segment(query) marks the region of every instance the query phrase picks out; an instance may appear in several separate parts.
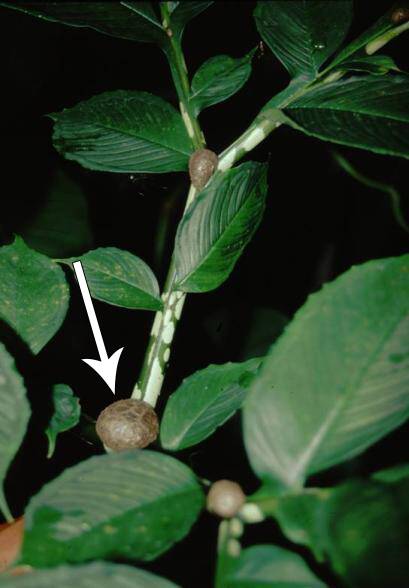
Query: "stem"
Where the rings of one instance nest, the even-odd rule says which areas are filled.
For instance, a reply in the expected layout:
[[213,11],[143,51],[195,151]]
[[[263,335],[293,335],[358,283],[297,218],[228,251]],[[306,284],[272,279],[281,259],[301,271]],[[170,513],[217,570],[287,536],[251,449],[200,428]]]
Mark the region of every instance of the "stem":
[[[147,350],[138,383],[134,387],[132,398],[142,399],[155,406],[160,393],[175,331],[182,312],[186,294],[174,288],[176,278],[173,255],[171,261],[162,296],[163,310],[156,313]],[[218,168],[222,172],[227,170],[265,139],[270,133],[283,124],[285,118],[280,111],[309,90],[311,84],[324,83],[329,80],[323,79],[305,83],[300,79],[294,79],[287,88],[269,101],[242,135],[220,154]],[[170,16],[167,2],[161,2],[161,12],[164,26],[170,42],[163,48],[168,59],[173,79],[178,95],[181,114],[193,147],[199,149],[205,147],[205,140],[198,121],[190,103],[190,86],[179,35],[173,35]],[[191,185],[185,209],[192,203],[196,195],[196,191]],[[409,23],[395,29],[394,36],[407,29]],[[333,81],[346,73],[340,70],[333,73]],[[369,48],[371,54],[379,49],[380,43]],[[391,33],[387,40],[392,38]]]
[[161,2],[161,12],[163,21],[163,25],[168,35],[169,43],[164,47],[164,51],[167,57],[169,63],[172,76],[179,99],[179,106],[184,123],[189,136],[195,149],[199,149],[205,147],[205,139],[192,107],[190,100],[190,86],[187,73],[187,69],[182,49],[180,36],[173,34],[171,27],[171,20],[168,7],[167,2]]
[[217,550],[218,555],[216,569],[215,588],[225,588],[228,575],[233,567],[236,560],[239,556],[241,551],[241,546],[238,539],[243,533],[243,526],[241,522],[237,517],[230,520],[223,520],[219,526]]
[[[150,337],[139,379],[132,393],[132,398],[141,399],[155,407],[158,398],[160,394],[175,332],[185,302],[186,294],[174,288],[176,277],[174,256],[173,254],[162,294],[163,310],[156,313],[151,331]],[[168,59],[173,79],[178,96],[181,114],[188,134],[195,149],[199,149],[205,147],[205,139],[190,102],[190,86],[187,74],[187,70],[179,37],[173,34],[171,27],[171,20],[167,2],[161,2],[161,10],[163,25],[169,37],[169,43],[163,48]],[[196,189],[191,185],[189,191],[184,213],[196,197]]]

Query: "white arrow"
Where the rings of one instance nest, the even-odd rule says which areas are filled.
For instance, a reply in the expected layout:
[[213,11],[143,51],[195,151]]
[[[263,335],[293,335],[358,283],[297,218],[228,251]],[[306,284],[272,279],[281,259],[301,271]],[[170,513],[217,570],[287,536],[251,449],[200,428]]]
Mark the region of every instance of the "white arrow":
[[108,357],[105,346],[88,287],[81,261],[75,261],[73,266],[79,285],[90,324],[100,357],[100,360],[92,359],[81,359],[86,363],[100,375],[115,395],[115,385],[117,368],[120,356],[124,348],[120,348],[110,357]]

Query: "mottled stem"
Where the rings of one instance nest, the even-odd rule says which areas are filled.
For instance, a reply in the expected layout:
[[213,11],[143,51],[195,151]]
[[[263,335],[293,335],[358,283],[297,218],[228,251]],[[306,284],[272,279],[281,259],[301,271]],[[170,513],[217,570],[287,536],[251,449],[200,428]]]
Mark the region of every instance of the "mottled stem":
[[[173,256],[162,296],[163,310],[156,313],[146,354],[139,380],[134,389],[131,397],[145,400],[154,407],[160,393],[175,331],[182,312],[186,294],[174,289],[176,277]],[[345,72],[341,70],[336,70],[326,77],[322,74],[324,79],[302,83],[301,79],[295,80],[285,90],[274,97],[267,103],[243,134],[219,155],[218,170],[223,172],[227,170],[265,139],[273,131],[285,122],[281,111],[308,90],[312,84],[321,84],[341,78]],[[190,101],[190,86],[179,36],[173,34],[171,19],[167,3],[162,1],[161,6],[163,25],[169,37],[169,41],[164,48],[178,95],[180,109],[185,126],[194,148],[199,149],[205,147],[205,140],[198,121],[193,111]],[[371,54],[409,27],[408,22],[374,40],[366,46],[366,53]],[[197,191],[191,186],[189,192],[185,210],[193,202]]]

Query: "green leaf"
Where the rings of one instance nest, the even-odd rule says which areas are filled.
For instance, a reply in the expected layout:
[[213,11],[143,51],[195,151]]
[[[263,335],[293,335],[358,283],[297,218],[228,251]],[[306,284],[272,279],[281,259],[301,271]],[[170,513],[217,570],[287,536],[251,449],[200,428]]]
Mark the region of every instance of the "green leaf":
[[373,480],[387,483],[396,482],[409,477],[409,464],[401,464],[379,471],[372,475]]
[[88,208],[85,196],[81,188],[62,168],[58,168],[53,177],[43,205],[30,223],[22,232],[22,237],[29,246],[50,257],[59,257],[72,255],[90,249],[93,239],[91,230],[88,220]]
[[76,2],[34,2],[14,3],[0,2],[1,6],[18,10],[43,19],[76,27],[87,27],[108,35],[129,40],[145,42],[156,42],[161,43],[166,40],[166,34],[156,15],[151,2],[90,2],[78,1]]
[[301,486],[308,475],[323,470],[357,455],[405,421],[409,415],[409,396],[407,392],[409,381],[409,254],[398,258],[375,260],[353,268],[310,297],[272,348],[244,403],[244,431],[246,448],[254,470],[260,478],[266,478],[288,487]]
[[38,353],[55,334],[60,327],[64,319],[68,308],[69,292],[63,271],[51,260],[39,253],[27,247],[21,237],[16,237],[12,244],[0,248],[0,317],[7,322],[28,345],[33,353]]
[[198,69],[193,78],[191,86],[191,93],[190,97],[195,115],[197,115],[204,109],[227,99],[241,89],[248,79],[251,73],[251,60],[254,54],[254,50],[242,58],[233,58],[227,55],[220,55],[213,57],[208,60]]
[[267,190],[266,176],[267,166],[259,163],[247,162],[233,169],[217,174],[191,205],[178,227],[175,246],[175,260],[177,275],[177,288],[189,292],[202,292],[214,289],[226,280],[244,249],[254,234],[261,220],[264,209]]
[[173,33],[177,35],[180,38],[187,23],[206,9],[213,4],[213,1],[199,0],[189,0],[189,2],[183,1],[176,1],[168,2],[170,13],[171,28]]
[[399,71],[399,69],[391,57],[384,55],[375,55],[369,56],[365,55],[359,57],[348,59],[342,62],[342,70],[347,71],[352,71],[365,72],[377,75],[382,75],[391,71]]
[[400,34],[409,27],[409,23],[405,23],[397,26],[393,23],[391,17],[394,7],[393,7],[368,29],[344,48],[335,58],[325,70],[327,72],[336,68],[342,69],[345,61],[351,58],[360,58],[372,53],[384,46],[387,42]]
[[53,113],[49,115],[55,122],[53,138],[55,148],[67,159],[76,161],[88,169],[124,173],[159,173],[187,170],[191,146],[182,118],[175,108],[161,98],[145,92],[119,90],[100,94],[59,113]]
[[292,103],[284,112],[297,125],[297,129],[307,134],[325,140],[370,150],[377,153],[409,157],[409,77],[401,75],[395,76],[383,76],[353,77],[349,79],[317,86]]
[[26,392],[22,378],[16,369],[12,358],[8,353],[4,346],[0,342],[0,509],[8,521],[12,520],[13,518],[9,510],[4,493],[4,482],[7,471],[24,437],[30,415],[30,407],[26,397]]
[[293,0],[289,2],[285,0],[258,1],[254,15],[257,28],[262,38],[286,68],[292,77],[302,75],[312,79],[316,77],[320,67],[339,46],[343,40],[349,28],[352,18],[352,2],[348,0],[339,0],[329,5],[326,0]]
[[273,545],[255,545],[242,551],[233,572],[227,577],[226,588],[325,588],[325,584],[320,581],[310,570],[302,558],[297,554]]
[[47,567],[66,562],[81,562],[91,559],[118,557],[142,560],[154,559],[187,534],[199,514],[203,500],[202,491],[190,469],[171,457],[148,450],[135,450],[92,457],[69,469],[43,488],[30,502],[25,515],[25,531],[22,558],[23,563],[39,567]]
[[175,584],[146,571],[131,566],[104,562],[94,562],[86,565],[74,566],[61,566],[53,569],[37,570],[30,570],[30,573],[18,576],[10,576],[3,573],[0,582],[0,588],[74,588],[121,588],[178,588]]
[[81,409],[79,399],[75,397],[71,388],[64,384],[58,384],[53,387],[53,398],[54,412],[47,428],[45,432],[48,438],[49,446],[47,457],[50,458],[54,452],[57,435],[72,428],[78,424],[80,417]]
[[81,256],[60,261],[71,265],[73,261],[81,260],[92,297],[110,304],[131,309],[161,310],[162,306],[157,280],[150,268],[144,261],[129,252],[112,247],[94,249]]
[[409,553],[407,535],[409,520],[409,479],[406,474],[386,482],[373,480],[363,481],[353,480],[334,488],[321,489],[309,489],[299,494],[284,496],[275,500],[274,514],[287,537],[293,541],[309,547],[319,561],[328,560],[337,574],[344,578],[348,586],[355,588],[379,588],[385,586],[396,588],[406,588],[409,574]]
[[181,385],[169,398],[162,418],[160,438],[162,446],[166,449],[176,451],[195,445],[208,437],[231,417],[241,405],[245,394],[253,375],[261,363],[261,359],[253,359],[241,364],[228,363],[223,365],[211,365],[185,379]]

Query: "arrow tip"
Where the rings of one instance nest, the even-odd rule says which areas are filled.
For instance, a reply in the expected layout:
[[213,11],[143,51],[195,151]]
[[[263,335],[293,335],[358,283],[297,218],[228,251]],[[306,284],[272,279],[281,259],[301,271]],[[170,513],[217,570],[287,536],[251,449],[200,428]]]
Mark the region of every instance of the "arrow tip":
[[103,360],[89,359],[81,359],[88,365],[97,372],[106,383],[111,390],[115,396],[115,390],[116,376],[118,364],[121,354],[124,348],[120,348],[108,358]]

